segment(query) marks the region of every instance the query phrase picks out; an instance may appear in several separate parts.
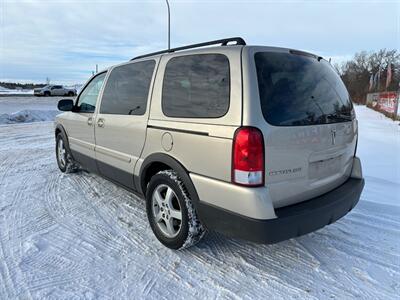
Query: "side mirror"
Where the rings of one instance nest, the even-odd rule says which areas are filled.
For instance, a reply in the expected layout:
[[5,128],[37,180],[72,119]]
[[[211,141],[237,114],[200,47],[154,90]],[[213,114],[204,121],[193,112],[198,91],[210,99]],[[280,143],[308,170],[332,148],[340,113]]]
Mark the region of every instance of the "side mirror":
[[74,104],[73,100],[69,99],[63,99],[59,101],[57,106],[59,111],[72,111]]

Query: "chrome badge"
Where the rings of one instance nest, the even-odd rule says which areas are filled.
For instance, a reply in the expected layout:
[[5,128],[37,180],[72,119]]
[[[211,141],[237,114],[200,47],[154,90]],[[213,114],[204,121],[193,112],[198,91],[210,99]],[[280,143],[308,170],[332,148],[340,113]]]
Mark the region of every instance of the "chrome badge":
[[336,129],[331,129],[331,135],[332,141],[332,145],[335,145],[336,141]]

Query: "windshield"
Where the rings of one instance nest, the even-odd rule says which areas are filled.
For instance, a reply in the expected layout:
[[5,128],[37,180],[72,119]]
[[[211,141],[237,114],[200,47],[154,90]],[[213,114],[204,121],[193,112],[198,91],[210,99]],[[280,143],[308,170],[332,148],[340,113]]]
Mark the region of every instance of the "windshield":
[[272,125],[281,126],[298,126],[344,122],[352,120],[352,104],[349,98],[349,95],[340,77],[326,61],[315,57],[289,53],[273,52],[259,52],[255,54],[255,60],[261,105],[263,114],[266,121]]

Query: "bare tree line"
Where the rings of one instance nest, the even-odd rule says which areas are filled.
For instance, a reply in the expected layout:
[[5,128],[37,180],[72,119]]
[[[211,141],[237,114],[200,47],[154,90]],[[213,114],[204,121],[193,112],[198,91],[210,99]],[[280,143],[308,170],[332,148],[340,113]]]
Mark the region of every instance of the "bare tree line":
[[[347,88],[353,101],[365,105],[367,93],[373,92],[394,91],[399,90],[400,72],[400,53],[396,50],[381,49],[381,50],[374,52],[369,52],[363,51],[355,54],[353,58],[350,60],[341,64],[336,64],[335,67],[339,73]],[[391,75],[391,80],[388,80],[388,74]]]

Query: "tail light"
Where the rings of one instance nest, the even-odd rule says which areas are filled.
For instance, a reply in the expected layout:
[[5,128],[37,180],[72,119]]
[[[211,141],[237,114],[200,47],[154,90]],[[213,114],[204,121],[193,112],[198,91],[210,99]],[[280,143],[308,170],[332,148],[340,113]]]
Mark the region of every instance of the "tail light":
[[233,142],[232,159],[232,182],[239,185],[250,186],[252,187],[264,185],[265,170],[264,157],[264,146],[263,135],[259,129],[252,127],[241,127],[236,130]]

